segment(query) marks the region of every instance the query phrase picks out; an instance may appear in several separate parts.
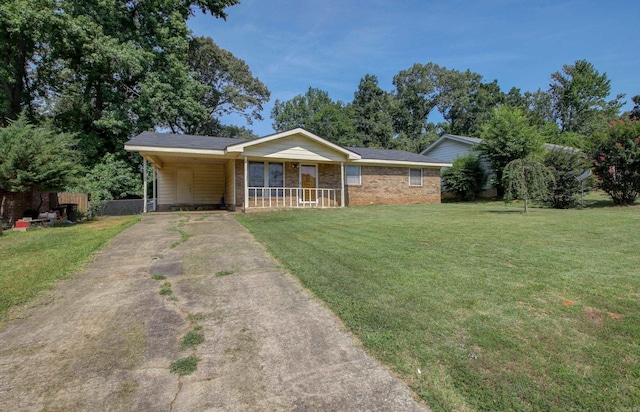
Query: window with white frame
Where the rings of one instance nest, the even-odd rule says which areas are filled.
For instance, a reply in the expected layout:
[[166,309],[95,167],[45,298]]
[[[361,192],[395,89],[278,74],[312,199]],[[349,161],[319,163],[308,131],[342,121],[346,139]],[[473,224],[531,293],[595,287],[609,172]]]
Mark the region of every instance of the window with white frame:
[[346,165],[345,168],[345,185],[361,185],[361,166],[357,165]]
[[[284,186],[284,163],[254,162],[249,162],[248,185],[253,188],[257,187],[262,188],[262,187],[283,188]],[[258,190],[255,194],[255,190],[251,188],[250,193],[251,197],[255,195],[259,196],[263,195],[262,190]],[[275,196],[276,195],[276,191],[272,190],[270,195]],[[277,195],[282,195],[282,190],[278,190]]]
[[422,176],[423,178],[422,169],[415,169],[411,168],[413,169],[409,169],[409,186],[421,186],[423,185]]

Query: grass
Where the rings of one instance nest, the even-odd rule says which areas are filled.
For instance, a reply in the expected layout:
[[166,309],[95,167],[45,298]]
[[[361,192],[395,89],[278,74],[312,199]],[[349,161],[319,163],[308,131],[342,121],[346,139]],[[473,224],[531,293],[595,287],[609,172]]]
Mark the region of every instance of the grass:
[[139,217],[128,216],[105,218],[80,224],[61,227],[42,228],[25,232],[13,231],[4,232],[0,239],[0,318],[5,317],[8,310],[14,306],[26,303],[40,292],[49,289],[55,281],[80,269],[83,263],[97,250],[103,246],[117,234],[139,221]]
[[331,308],[360,339],[369,352],[394,369],[434,410],[626,410],[640,406],[640,252],[640,207],[607,207],[600,198],[589,198],[586,210],[559,210],[536,208],[524,215],[521,204],[486,203],[401,206],[375,206],[334,210],[285,211],[237,217],[278,260]]
[[166,279],[166,276],[158,274],[154,274],[150,277],[154,280],[162,280]]
[[160,285],[159,294],[163,296],[167,296],[172,295],[173,292],[171,288],[171,283],[169,282],[164,282],[161,286]]
[[187,333],[183,338],[181,344],[182,349],[192,348],[204,342],[204,334],[198,331],[194,330]]
[[187,241],[192,235],[185,231],[177,228],[178,227],[173,227],[168,229],[168,230],[177,232],[181,235],[181,239],[180,240],[175,242],[170,245],[170,248],[174,248]]
[[234,273],[234,271],[228,270],[220,270],[215,273],[215,276],[219,277],[224,276],[230,275]]
[[196,355],[192,355],[187,357],[180,359],[172,363],[170,367],[170,371],[177,374],[181,376],[189,375],[197,370],[197,365],[200,359],[195,356]]

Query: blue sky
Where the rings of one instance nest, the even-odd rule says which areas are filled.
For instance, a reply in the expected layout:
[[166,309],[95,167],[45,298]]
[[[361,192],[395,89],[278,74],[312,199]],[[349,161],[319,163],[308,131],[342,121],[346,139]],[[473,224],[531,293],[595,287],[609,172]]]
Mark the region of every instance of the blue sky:
[[199,14],[188,22],[195,35],[210,36],[220,46],[247,62],[254,76],[265,83],[271,92],[271,100],[265,107],[262,121],[249,126],[240,118],[222,119],[223,123],[247,126],[260,136],[273,133],[270,112],[276,99],[288,100],[312,87],[327,91],[332,99],[350,102],[361,78],[366,74],[377,75],[381,89],[393,90],[392,76],[416,63],[432,62],[450,69],[469,70],[482,75],[487,83],[496,79],[504,93],[514,86],[525,92],[548,88],[551,74],[580,59],[587,59],[601,73],[606,73],[611,82],[612,94],[625,93],[625,109],[631,108],[630,97],[640,93],[640,49],[637,42],[640,6],[636,1],[604,0],[481,0],[477,1],[385,0],[241,0],[240,4],[229,8],[227,21]]

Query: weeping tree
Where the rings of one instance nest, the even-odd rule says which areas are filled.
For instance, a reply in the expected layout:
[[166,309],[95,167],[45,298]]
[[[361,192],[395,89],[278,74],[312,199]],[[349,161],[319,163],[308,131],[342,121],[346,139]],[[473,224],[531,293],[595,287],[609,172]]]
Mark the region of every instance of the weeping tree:
[[503,180],[505,184],[505,192],[504,199],[506,203],[512,200],[523,200],[525,213],[528,213],[528,204],[529,200],[543,200],[547,197],[550,184],[554,178],[552,172],[544,165],[529,158],[523,159],[516,159],[507,164],[503,172]]

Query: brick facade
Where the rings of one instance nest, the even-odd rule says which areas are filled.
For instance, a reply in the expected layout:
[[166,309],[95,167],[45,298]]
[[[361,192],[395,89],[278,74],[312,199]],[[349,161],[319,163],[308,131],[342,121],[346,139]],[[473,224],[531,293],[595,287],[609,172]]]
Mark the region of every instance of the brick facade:
[[21,219],[25,211],[31,209],[37,209],[42,200],[39,212],[46,212],[52,207],[49,192],[38,192],[32,189],[25,192],[0,192],[0,200],[1,202],[4,195],[5,199],[2,221],[12,225],[17,220]]
[[[403,204],[426,203],[440,203],[441,199],[440,170],[436,168],[423,168],[423,186],[409,186],[409,167],[361,166],[361,185],[345,185],[345,206],[358,206],[374,204]],[[320,163],[318,167],[318,188],[341,189],[341,166],[337,164],[328,164]],[[244,198],[244,160],[235,160],[236,174],[236,207],[242,207]],[[299,162],[296,168],[292,162],[285,162],[285,186],[289,188],[299,187]]]
[[347,206],[357,206],[375,204],[402,204],[425,203],[440,203],[441,198],[440,177],[440,169],[423,168],[423,186],[409,186],[409,168],[399,167],[361,166],[361,185],[345,185],[346,201]]

